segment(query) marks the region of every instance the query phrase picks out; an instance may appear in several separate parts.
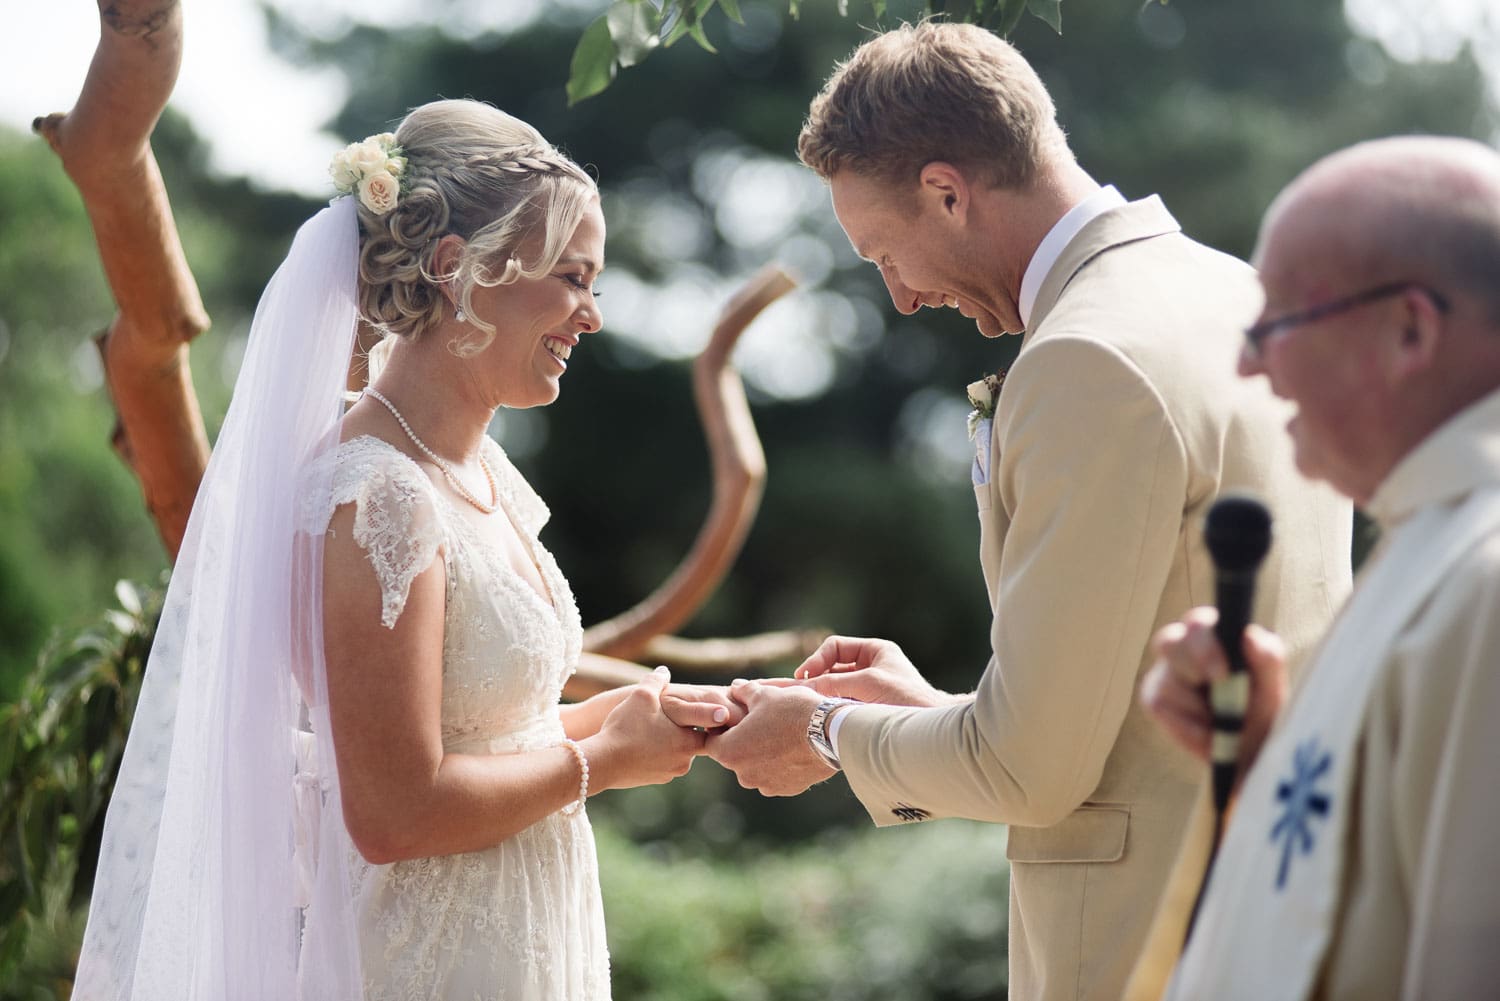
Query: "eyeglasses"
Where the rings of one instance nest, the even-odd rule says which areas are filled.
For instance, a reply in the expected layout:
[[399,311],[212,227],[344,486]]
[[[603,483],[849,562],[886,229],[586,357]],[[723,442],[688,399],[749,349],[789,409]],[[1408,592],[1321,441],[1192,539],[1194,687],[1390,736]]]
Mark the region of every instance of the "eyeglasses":
[[1259,322],[1246,329],[1244,333],[1247,351],[1253,357],[1259,356],[1263,342],[1274,335],[1299,326],[1319,321],[1369,303],[1400,294],[1411,289],[1420,290],[1428,296],[1440,312],[1447,313],[1450,307],[1447,299],[1440,293],[1422,284],[1409,281],[1401,281],[1382,284],[1347,297],[1318,305],[1302,311]]

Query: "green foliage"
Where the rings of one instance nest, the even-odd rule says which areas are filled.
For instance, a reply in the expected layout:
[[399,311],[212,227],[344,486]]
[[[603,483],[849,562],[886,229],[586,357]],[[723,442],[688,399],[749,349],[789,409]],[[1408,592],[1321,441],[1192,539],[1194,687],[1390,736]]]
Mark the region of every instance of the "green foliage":
[[604,824],[596,828],[616,996],[634,1001],[898,1001],[1000,998],[1005,997],[1006,879],[1003,831],[991,825],[945,822],[884,830],[824,835],[789,850],[743,852],[729,860],[678,852],[659,843],[638,847]]
[[33,924],[54,919],[61,903],[81,903],[92,881],[107,803],[119,766],[160,608],[160,594],[123,581],[116,584],[117,607],[107,611],[97,624],[45,650],[35,671],[23,681],[18,699],[0,710],[0,843],[0,984],[14,980]]
[[[617,0],[585,29],[576,46],[571,59],[567,93],[570,105],[602,92],[613,81],[618,71],[638,64],[657,46],[669,47],[688,35],[703,49],[714,54],[718,51],[704,31],[704,19],[716,6],[735,24],[745,23],[737,0]],[[953,4],[944,0],[924,0],[918,16],[943,15],[953,20],[978,24],[1006,36],[1011,33],[1027,11],[1061,34],[1061,0],[962,0]],[[884,23],[888,10],[886,0],[869,0],[875,24]],[[788,12],[794,19],[801,16],[800,0],[788,0]],[[848,0],[836,0],[839,16],[848,16]]]

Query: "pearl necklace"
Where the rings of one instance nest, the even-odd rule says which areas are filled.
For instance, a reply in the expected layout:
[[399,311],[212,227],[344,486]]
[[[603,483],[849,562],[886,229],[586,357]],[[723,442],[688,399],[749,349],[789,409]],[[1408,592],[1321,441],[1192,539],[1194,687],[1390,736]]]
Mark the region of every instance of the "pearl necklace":
[[499,509],[500,503],[496,479],[481,451],[479,455],[479,462],[489,484],[492,500],[489,504],[484,503],[459,480],[451,464],[437,455],[416,435],[403,416],[391,402],[375,389],[368,387],[363,391],[386,407],[415,446],[437,466],[454,489],[467,501],[484,514],[493,514]]

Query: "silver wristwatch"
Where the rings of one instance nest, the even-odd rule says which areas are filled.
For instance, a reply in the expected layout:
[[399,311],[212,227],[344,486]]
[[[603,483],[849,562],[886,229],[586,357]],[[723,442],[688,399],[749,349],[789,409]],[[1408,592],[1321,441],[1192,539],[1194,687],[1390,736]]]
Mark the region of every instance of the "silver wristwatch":
[[841,767],[838,756],[835,752],[827,731],[828,722],[838,709],[849,705],[858,704],[859,700],[847,698],[830,698],[817,706],[809,721],[806,733],[809,744],[825,764],[838,771]]

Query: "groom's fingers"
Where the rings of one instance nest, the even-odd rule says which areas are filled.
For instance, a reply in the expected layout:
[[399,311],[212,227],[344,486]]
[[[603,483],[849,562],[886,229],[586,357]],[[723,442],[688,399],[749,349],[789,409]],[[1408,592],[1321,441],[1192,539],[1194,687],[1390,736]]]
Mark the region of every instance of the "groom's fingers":
[[769,687],[781,688],[802,687],[812,687],[812,681],[793,677],[773,677],[769,678],[757,679],[759,684]]
[[825,639],[816,652],[806,660],[793,674],[798,678],[810,678],[836,670],[846,670],[866,666],[875,655],[874,645],[879,641],[835,635]]
[[671,694],[663,694],[660,700],[663,711],[672,722],[683,727],[694,727],[707,729],[731,724],[731,711],[724,706],[713,702],[685,700]]

